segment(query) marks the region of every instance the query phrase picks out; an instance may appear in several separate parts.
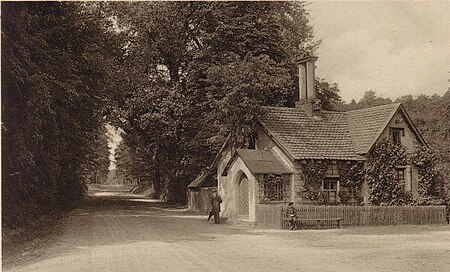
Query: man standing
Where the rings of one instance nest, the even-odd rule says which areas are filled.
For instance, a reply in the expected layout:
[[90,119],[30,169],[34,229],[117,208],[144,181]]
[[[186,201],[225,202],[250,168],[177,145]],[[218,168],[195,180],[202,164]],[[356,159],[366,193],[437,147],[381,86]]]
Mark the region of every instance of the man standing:
[[295,220],[297,216],[297,212],[294,206],[294,203],[292,202],[291,201],[288,205],[288,207],[286,213],[287,216],[290,224],[290,230],[294,230],[296,228],[296,224]]
[[219,224],[220,222],[219,211],[220,213],[220,205],[222,202],[222,200],[220,196],[217,192],[217,189],[213,189],[213,195],[212,195],[210,200],[211,202],[211,210],[209,214],[208,221],[213,215],[214,217],[215,224]]

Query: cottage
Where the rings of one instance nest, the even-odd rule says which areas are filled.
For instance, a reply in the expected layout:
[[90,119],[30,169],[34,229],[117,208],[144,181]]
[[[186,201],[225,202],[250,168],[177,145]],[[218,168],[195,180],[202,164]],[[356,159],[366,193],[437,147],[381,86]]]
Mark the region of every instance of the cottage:
[[[315,87],[314,64],[318,57],[309,56],[299,61],[299,99],[295,108],[279,107],[265,107],[265,113],[260,120],[255,149],[236,149],[230,145],[224,144],[216,160],[218,187],[223,200],[222,207],[222,216],[252,221],[256,220],[257,203],[279,203],[294,202],[300,204],[337,203],[358,204],[369,202],[369,192],[367,178],[359,186],[344,186],[340,181],[343,175],[356,175],[356,171],[349,174],[349,169],[355,170],[356,166],[367,167],[366,162],[376,144],[382,141],[388,141],[401,144],[409,155],[413,153],[416,145],[426,146],[425,142],[401,104],[392,104],[345,112],[326,111],[321,110]],[[418,173],[413,165],[397,165],[397,178],[404,183],[404,188],[415,198],[418,194]],[[316,172],[322,179],[316,190],[312,190],[307,181],[314,178]]]

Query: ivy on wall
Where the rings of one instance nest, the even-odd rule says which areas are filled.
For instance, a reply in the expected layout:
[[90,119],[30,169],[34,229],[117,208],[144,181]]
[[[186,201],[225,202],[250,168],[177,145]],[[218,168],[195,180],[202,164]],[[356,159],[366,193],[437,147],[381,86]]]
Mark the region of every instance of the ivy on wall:
[[326,161],[312,160],[306,160],[302,165],[302,179],[304,183],[303,185],[301,194],[303,198],[308,199],[313,201],[322,200],[322,192],[321,188],[324,179],[328,164]]
[[341,188],[339,192],[339,197],[340,203],[345,205],[352,204],[357,204],[361,205],[363,201],[363,198],[361,194],[362,182],[363,184],[365,173],[364,164],[361,160],[357,162],[343,162],[339,163],[339,181]]
[[385,140],[376,144],[373,149],[368,158],[366,171],[370,194],[369,199],[372,204],[377,205],[402,205],[410,203],[412,199],[411,194],[405,191],[405,185],[403,180],[399,180],[397,176],[397,167],[403,165],[407,165],[407,154],[402,145],[393,143],[389,141]]
[[[339,181],[341,188],[339,192],[339,204],[351,204],[355,203],[359,204],[363,201],[360,195],[361,185],[364,180],[364,173],[363,162],[352,162],[346,161],[338,163]],[[304,182],[301,193],[303,198],[313,201],[315,201],[319,204],[337,204],[335,203],[329,203],[329,201],[322,192],[322,185],[326,175],[326,171],[331,162],[326,160],[306,160],[302,165],[302,179]]]
[[436,167],[436,158],[434,152],[430,149],[425,147],[421,147],[417,146],[414,153],[411,157],[411,162],[417,169],[419,174],[418,191],[419,198],[414,202],[419,205],[430,204],[441,204],[443,198],[445,194],[444,187],[444,180],[442,175],[438,171]]
[[[369,201],[375,205],[400,205],[415,204],[419,205],[430,204],[441,204],[444,196],[444,182],[442,177],[436,169],[436,158],[432,151],[426,147],[417,147],[414,153],[408,158],[405,150],[402,145],[392,143],[387,141],[383,141],[376,145],[370,156],[368,161],[367,174],[370,191]],[[419,177],[418,184],[418,198],[413,201],[411,193],[405,191],[405,184],[403,180],[398,180],[397,177],[396,167],[401,165],[412,164],[417,168]]]
[[[338,163],[339,179],[339,183],[341,188],[339,191],[339,201],[338,203],[347,205],[355,203],[360,204],[362,203],[361,186],[364,180],[364,166],[363,162],[354,162],[347,161]],[[302,197],[311,201],[315,201],[319,204],[337,204],[335,203],[328,203],[329,200],[322,194],[322,183],[325,178],[327,167],[332,164],[330,161],[306,160],[302,165],[302,180],[304,181],[304,185],[302,189]]]
[[[440,204],[445,194],[444,189],[444,180],[437,170],[435,163],[436,159],[432,151],[425,147],[417,147],[415,153],[409,158],[403,146],[386,140],[375,145],[368,158],[366,170],[364,167],[364,162],[354,162],[342,161],[338,163],[339,179],[340,188],[339,193],[339,204],[363,204],[363,199],[361,193],[362,185],[366,175],[369,187],[369,201],[374,205]],[[326,171],[331,162],[326,160],[307,160],[301,163],[303,185],[298,193],[305,199],[314,201],[318,204],[329,204],[322,193],[322,185],[326,175]],[[413,201],[411,193],[405,190],[405,181],[398,178],[397,171],[399,166],[405,166],[412,163],[418,170],[419,177],[418,186],[418,192],[419,196],[417,200]]]

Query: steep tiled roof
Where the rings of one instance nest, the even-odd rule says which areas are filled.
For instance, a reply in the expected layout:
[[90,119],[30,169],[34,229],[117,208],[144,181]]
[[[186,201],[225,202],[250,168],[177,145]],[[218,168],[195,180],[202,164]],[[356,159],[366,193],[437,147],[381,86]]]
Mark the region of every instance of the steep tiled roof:
[[358,155],[354,148],[347,120],[346,113],[323,111],[320,114],[320,118],[308,116],[302,109],[298,108],[272,107],[265,107],[266,113],[261,120],[261,122],[268,132],[279,144],[283,148],[295,159],[327,159],[350,160],[359,160],[363,158]]
[[395,103],[368,108],[346,112],[355,149],[357,153],[362,154],[367,153],[378,138],[393,116],[398,109],[400,105],[399,103]]
[[205,170],[194,179],[188,186],[188,188],[193,188],[208,187],[212,187],[217,186],[217,180],[214,176],[215,172],[210,172],[212,171]]
[[188,188],[194,188],[201,187],[201,186],[206,179],[207,175],[205,172],[203,172],[195,178],[188,186]]
[[260,150],[240,149],[236,149],[236,151],[247,166],[254,174],[262,173],[260,174],[269,173],[283,174],[286,173],[292,173],[292,170],[287,166],[282,163],[275,155],[268,151]]
[[228,162],[221,175],[226,176],[229,170],[238,157],[240,157],[244,163],[249,169],[253,174],[267,174],[271,173],[280,174],[285,174],[292,173],[292,170],[286,165],[281,162],[275,155],[268,151],[263,150],[245,149],[236,149],[232,157]]

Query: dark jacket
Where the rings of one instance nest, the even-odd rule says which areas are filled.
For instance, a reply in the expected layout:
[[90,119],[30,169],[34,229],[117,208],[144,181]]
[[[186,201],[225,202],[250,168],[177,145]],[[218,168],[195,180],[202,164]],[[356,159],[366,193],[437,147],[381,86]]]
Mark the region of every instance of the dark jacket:
[[210,211],[215,212],[220,212],[220,203],[222,203],[222,199],[221,199],[220,195],[216,194],[216,195],[211,197],[211,204],[212,210]]
[[295,208],[293,206],[289,206],[287,209],[286,214],[289,218],[295,218],[297,216],[297,212]]

